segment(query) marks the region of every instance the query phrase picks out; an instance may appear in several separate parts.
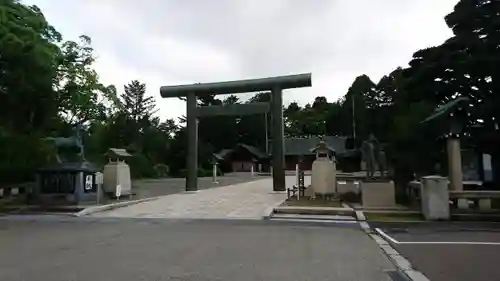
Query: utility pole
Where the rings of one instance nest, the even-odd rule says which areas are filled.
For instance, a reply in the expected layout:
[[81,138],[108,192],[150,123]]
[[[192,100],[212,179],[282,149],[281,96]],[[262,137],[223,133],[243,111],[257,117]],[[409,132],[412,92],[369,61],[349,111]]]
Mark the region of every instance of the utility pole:
[[357,139],[356,138],[356,129],[355,112],[355,95],[353,94],[351,94],[352,108],[352,124],[353,136],[353,140]]
[[266,155],[269,155],[269,147],[268,130],[268,124],[267,126],[268,119],[268,115],[266,112],[264,116],[265,120],[265,147]]

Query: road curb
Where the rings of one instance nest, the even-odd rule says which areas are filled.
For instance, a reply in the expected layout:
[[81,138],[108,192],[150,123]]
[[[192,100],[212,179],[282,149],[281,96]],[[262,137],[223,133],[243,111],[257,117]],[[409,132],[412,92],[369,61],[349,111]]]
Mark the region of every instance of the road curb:
[[286,200],[287,199],[282,199],[284,200],[280,202],[273,206],[271,206],[265,209],[264,213],[262,217],[263,220],[270,220],[275,211],[275,209],[282,205]]
[[271,219],[272,216],[274,212],[275,207],[278,207],[276,206],[272,206],[267,208],[266,209],[262,217],[262,219],[267,220]]
[[406,275],[407,279],[413,281],[430,281],[423,273],[414,269],[409,261],[404,257],[391,245],[390,241],[387,241],[380,233],[372,231],[369,225],[366,221],[362,221],[364,222],[360,222],[361,228],[374,240],[384,253],[402,274]]
[[158,197],[154,197],[141,199],[127,201],[114,203],[105,205],[88,207],[74,214],[73,215],[73,216],[78,217],[84,216],[92,214],[111,210],[136,204],[151,201],[156,200],[164,196],[156,196]]
[[366,221],[366,218],[363,212],[364,211],[359,210],[355,210],[355,214],[358,221]]

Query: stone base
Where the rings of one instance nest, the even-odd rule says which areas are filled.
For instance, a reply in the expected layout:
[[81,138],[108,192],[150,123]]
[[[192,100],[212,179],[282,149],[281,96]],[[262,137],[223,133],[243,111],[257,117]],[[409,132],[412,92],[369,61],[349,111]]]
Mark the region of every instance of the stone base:
[[199,190],[191,190],[189,191],[185,191],[182,193],[187,194],[195,194],[199,193]]
[[466,198],[460,198],[458,199],[457,200],[457,208],[460,209],[469,209],[469,200]]
[[360,190],[359,189],[359,184],[356,184],[352,181],[348,181],[344,183],[341,183],[337,182],[337,190],[339,194],[343,194],[351,192],[354,193],[358,194]]
[[394,182],[390,181],[371,181],[369,182],[361,182],[361,191],[362,203],[363,207],[392,207],[396,206],[395,197],[395,191]]
[[491,203],[491,199],[487,198],[483,198],[478,200],[479,209],[481,210],[485,210],[487,211],[492,209]]
[[83,161],[79,162],[57,163],[57,164],[38,169],[37,174],[37,183],[32,195],[33,202],[41,202],[49,204],[71,204],[75,205],[85,202],[96,202],[97,198],[97,193],[96,174],[100,169],[91,162]]

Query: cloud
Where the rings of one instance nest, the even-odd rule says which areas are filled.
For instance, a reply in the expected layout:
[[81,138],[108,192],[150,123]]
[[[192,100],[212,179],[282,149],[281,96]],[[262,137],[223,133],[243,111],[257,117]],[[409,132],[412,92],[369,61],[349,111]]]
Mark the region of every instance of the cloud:
[[160,0],[134,1],[130,0],[84,1],[33,0],[24,2],[38,5],[51,23],[69,39],[75,39],[80,33],[91,36],[98,58],[96,67],[104,83],[114,84],[120,89],[133,78],[147,83],[148,94],[157,97],[162,117],[176,117],[185,113],[184,103],[176,99],[159,100],[159,86],[165,85],[253,78],[308,72],[313,72],[313,87],[286,91],[284,95],[284,102],[297,101],[302,104],[312,101],[315,96],[325,96],[331,101],[343,96],[356,76],[366,73],[375,81],[399,66],[406,66],[413,53],[419,49],[439,44],[451,35],[443,19],[453,8],[458,0],[382,0],[378,1],[362,0],[318,0],[310,1],[288,0]]

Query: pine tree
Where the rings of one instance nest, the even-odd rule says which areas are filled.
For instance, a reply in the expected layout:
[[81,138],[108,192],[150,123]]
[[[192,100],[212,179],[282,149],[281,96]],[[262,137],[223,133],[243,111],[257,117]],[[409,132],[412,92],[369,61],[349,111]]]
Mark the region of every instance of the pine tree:
[[149,120],[152,115],[157,112],[156,106],[156,102],[153,96],[146,97],[146,84],[141,83],[137,80],[132,80],[129,84],[124,86],[124,92],[121,96],[123,102],[123,106],[125,111],[128,115],[131,120],[138,124],[144,121]]

